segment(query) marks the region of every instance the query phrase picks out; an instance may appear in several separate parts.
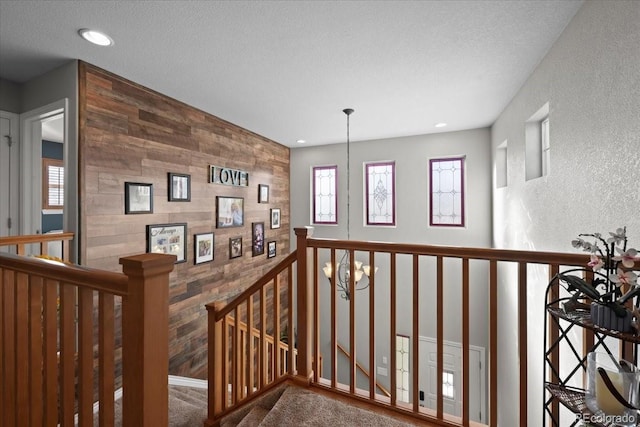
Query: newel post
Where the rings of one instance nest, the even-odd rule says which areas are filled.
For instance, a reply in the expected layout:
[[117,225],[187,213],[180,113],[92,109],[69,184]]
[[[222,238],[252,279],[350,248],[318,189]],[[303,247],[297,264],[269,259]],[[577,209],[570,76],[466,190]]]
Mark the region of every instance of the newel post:
[[168,426],[168,334],[168,300],[169,274],[174,268],[175,256],[160,254],[142,254],[119,259],[124,274],[128,276],[128,295],[122,299],[122,327],[123,351],[122,358],[123,380],[123,427]]
[[297,238],[297,321],[297,369],[296,380],[309,384],[313,375],[312,365],[313,349],[313,301],[312,282],[308,276],[308,257],[307,238],[310,237],[313,228],[309,227],[295,228]]
[[217,313],[221,311],[225,306],[224,301],[218,301],[206,305],[208,316],[208,413],[208,417],[204,424],[205,427],[220,425],[215,420],[225,407],[225,399],[227,399],[227,392],[223,366],[223,359],[227,354],[227,350],[224,346],[223,335],[224,337],[223,320],[217,321]]

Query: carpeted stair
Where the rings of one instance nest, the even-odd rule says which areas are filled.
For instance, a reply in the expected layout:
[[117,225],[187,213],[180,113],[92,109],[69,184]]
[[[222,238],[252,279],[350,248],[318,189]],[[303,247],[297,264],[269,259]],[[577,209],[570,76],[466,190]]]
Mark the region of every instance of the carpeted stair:
[[406,427],[416,425],[400,421],[396,419],[346,404],[342,402],[319,394],[307,389],[291,385],[285,385],[266,395],[264,399],[259,399],[249,408],[243,408],[242,413],[233,413],[222,420],[221,427],[296,427],[301,426],[320,427],[331,426],[344,427],[365,426],[388,427]]
[[[233,412],[221,420],[221,427],[296,427],[300,426],[319,427],[355,427],[359,426],[392,427],[407,427],[415,425],[369,411],[317,393],[308,389],[288,384],[284,384],[266,393],[247,405]],[[169,385],[169,427],[201,427],[207,415],[207,390],[183,386]],[[115,405],[116,419],[116,426],[121,426],[121,401],[117,400]],[[96,417],[94,425],[98,426]]]

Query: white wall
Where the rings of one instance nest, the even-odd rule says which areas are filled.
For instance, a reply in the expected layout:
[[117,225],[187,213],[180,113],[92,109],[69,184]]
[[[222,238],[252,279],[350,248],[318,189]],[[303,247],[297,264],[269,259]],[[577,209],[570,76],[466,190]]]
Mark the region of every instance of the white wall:
[[[493,214],[494,244],[500,248],[563,251],[572,252],[570,241],[579,233],[599,232],[606,233],[626,224],[632,248],[640,246],[640,76],[640,1],[589,1],[581,8],[544,59],[492,127],[492,148],[495,162],[496,147],[507,139],[508,187],[494,189]],[[501,395],[499,426],[517,425],[517,405],[513,405],[511,397],[517,394],[518,361],[515,334],[516,313],[514,309],[515,289],[512,283],[502,283],[500,291],[500,305],[505,308],[500,317],[499,388]],[[528,299],[529,350],[528,425],[541,425],[544,294],[546,271],[538,271],[539,282],[529,284]],[[549,101],[551,145],[551,172],[547,177],[525,181],[524,122]]]
[[[473,130],[351,143],[350,197],[351,201],[350,236],[352,240],[362,240],[480,247],[489,247],[491,242],[491,204],[490,137],[489,128]],[[314,237],[346,239],[346,143],[326,146],[291,149],[291,223],[293,227],[309,225],[311,204],[311,167],[321,165],[338,165],[339,226],[315,226]],[[428,158],[466,155],[466,192],[467,226],[463,228],[429,227],[427,213],[428,179]],[[363,162],[393,160],[396,164],[396,198],[397,208],[396,227],[365,227],[363,208]],[[389,270],[384,264],[387,258],[382,257],[375,262],[381,267],[376,276],[376,358],[378,366],[382,366],[382,356],[389,358]],[[421,261],[420,280],[420,335],[435,337],[435,295],[434,260]],[[447,317],[445,339],[460,343],[461,329],[459,312],[460,296],[460,264],[447,266],[445,300]],[[398,334],[411,335],[411,260],[400,257],[398,261]],[[358,360],[368,368],[368,311],[364,302],[370,296],[366,290],[357,293],[357,335]],[[487,303],[473,303],[471,344],[487,348]],[[486,280],[488,274],[482,267],[474,267],[471,301],[487,301]],[[348,302],[338,298],[339,341],[348,345]],[[325,346],[323,350],[324,372],[329,373],[330,354],[328,329],[321,338]],[[324,292],[320,301],[323,319],[328,319],[329,294]],[[357,111],[351,118],[351,129],[357,127]],[[320,281],[328,290],[328,281],[321,274]],[[381,382],[388,386],[388,378],[380,377]],[[366,260],[362,253],[357,259]],[[357,386],[366,387],[362,382]]]

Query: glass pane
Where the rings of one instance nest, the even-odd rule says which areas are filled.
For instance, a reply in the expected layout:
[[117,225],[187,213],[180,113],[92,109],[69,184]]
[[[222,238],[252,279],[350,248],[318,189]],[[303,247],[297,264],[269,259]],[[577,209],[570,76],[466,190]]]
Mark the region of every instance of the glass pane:
[[327,167],[313,167],[313,174],[314,199],[313,208],[313,219],[314,223],[329,223],[333,224],[337,223],[337,183],[336,179],[337,171],[337,166],[331,166]]
[[430,186],[430,225],[450,225],[459,226],[464,225],[464,209],[463,190],[464,186],[463,177],[463,158],[457,158],[453,159],[432,159],[429,164],[431,181]]
[[366,217],[367,225],[395,225],[395,198],[394,194],[395,176],[395,162],[386,162],[384,163],[371,163],[365,165],[366,185],[366,206],[367,212]]

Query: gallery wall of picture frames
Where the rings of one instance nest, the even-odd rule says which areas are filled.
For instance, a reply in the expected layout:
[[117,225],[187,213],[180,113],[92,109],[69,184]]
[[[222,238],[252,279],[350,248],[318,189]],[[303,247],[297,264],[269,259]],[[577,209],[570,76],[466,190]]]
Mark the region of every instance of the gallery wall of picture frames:
[[[186,223],[168,223],[166,224],[150,224],[146,226],[147,252],[171,254],[176,255],[176,263],[183,263],[187,261],[188,232]],[[124,196],[125,214],[153,214],[153,183],[125,182]],[[216,196],[216,202],[215,227],[219,229],[238,227],[244,227],[244,197],[226,196]],[[169,202],[191,202],[191,175],[179,173],[168,172],[167,198]],[[204,232],[193,235],[194,264],[198,265],[212,262],[215,256],[215,236],[213,232]],[[272,258],[276,256],[276,241],[266,241],[265,222],[259,221],[251,223],[251,252],[254,257],[265,254],[265,244],[267,258]],[[240,258],[243,254],[243,236],[229,237],[229,259]],[[281,225],[281,208],[270,208],[268,217],[270,229],[278,229]],[[263,184],[258,184],[258,203],[262,204],[269,203],[269,185]]]

